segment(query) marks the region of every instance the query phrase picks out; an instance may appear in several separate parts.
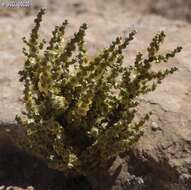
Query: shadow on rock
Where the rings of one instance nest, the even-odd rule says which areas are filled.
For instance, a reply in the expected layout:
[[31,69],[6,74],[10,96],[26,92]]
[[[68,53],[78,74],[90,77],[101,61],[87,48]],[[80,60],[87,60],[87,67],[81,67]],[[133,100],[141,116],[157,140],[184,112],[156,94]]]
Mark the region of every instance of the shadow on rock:
[[47,189],[56,190],[63,190],[67,189],[74,190],[91,190],[91,188],[87,181],[85,177],[81,176],[77,178],[68,178],[61,172],[48,168],[46,164],[41,160],[27,153],[20,150],[16,147],[13,146],[10,152],[10,147],[8,151],[0,151],[0,185],[11,186],[18,186],[24,188],[28,186],[33,186],[37,190],[43,190]]

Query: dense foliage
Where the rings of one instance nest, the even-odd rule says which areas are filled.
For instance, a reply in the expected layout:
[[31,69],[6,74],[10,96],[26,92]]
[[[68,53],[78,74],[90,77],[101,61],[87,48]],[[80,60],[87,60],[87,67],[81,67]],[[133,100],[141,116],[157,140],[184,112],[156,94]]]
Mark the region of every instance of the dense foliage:
[[148,55],[143,56],[143,53],[138,53],[133,66],[123,67],[124,57],[123,52],[135,36],[136,32],[132,31],[125,39],[118,37],[113,41],[109,47],[102,50],[98,55],[93,58],[88,58],[84,40],[87,25],[83,24],[77,33],[70,39],[66,40],[65,35],[65,29],[68,24],[66,19],[61,26],[56,26],[52,33],[52,37],[48,43],[39,37],[39,29],[45,10],[41,9],[38,14],[29,39],[23,38],[24,42],[28,48],[23,48],[23,52],[26,57],[24,69],[19,72],[20,77],[20,81],[24,83],[24,100],[26,111],[22,113],[22,116],[16,116],[17,122],[25,129],[27,137],[27,142],[20,142],[19,145],[23,148],[46,160],[49,166],[65,172],[74,172],[78,174],[86,175],[106,165],[108,161],[126,150],[139,139],[143,132],[142,126],[149,119],[151,112],[144,115],[138,122],[133,122],[139,102],[135,99],[139,96],[155,90],[158,84],[169,74],[173,73],[178,69],[175,67],[163,71],[155,72],[151,70],[151,64],[158,64],[162,62],[166,62],[176,54],[181,51],[181,47],[177,47],[172,51],[162,55],[158,53],[160,44],[164,41],[165,35],[163,31],[155,35],[147,50]]

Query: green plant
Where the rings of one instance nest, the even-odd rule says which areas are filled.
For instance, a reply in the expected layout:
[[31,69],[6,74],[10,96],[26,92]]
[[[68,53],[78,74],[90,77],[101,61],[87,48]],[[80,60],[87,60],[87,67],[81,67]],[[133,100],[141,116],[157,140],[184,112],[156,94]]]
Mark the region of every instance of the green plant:
[[114,158],[120,153],[125,151],[143,135],[143,131],[142,127],[149,118],[152,112],[147,113],[137,122],[133,121],[139,102],[135,99],[139,96],[155,90],[157,85],[169,74],[173,73],[178,69],[175,67],[163,71],[155,72],[151,70],[151,64],[158,64],[162,62],[166,62],[183,48],[179,47],[163,55],[158,53],[160,44],[164,41],[165,35],[163,31],[155,35],[147,50],[148,54],[144,58],[142,53],[138,53],[133,66],[125,67],[122,64],[124,60],[123,51],[133,39],[136,32],[132,31],[129,36],[124,39],[117,37],[108,48],[103,49],[99,54],[92,59],[88,58],[86,49],[84,43],[85,32],[87,28],[86,24],[82,25],[77,33],[70,39],[66,41],[65,36],[65,29],[68,23],[66,19],[61,26],[55,27],[48,45],[45,47],[46,41],[39,37],[39,30],[41,21],[45,10],[41,9],[35,20],[35,25],[33,29],[29,40],[22,39],[29,49],[23,48],[23,52],[26,57],[24,69],[19,72],[20,76],[20,81],[24,83],[24,100],[26,111],[20,116],[16,115],[16,119],[20,126],[24,127],[27,137],[27,142],[19,142],[19,146],[46,160],[49,166],[64,171],[67,175],[71,172],[82,175],[86,175],[106,166],[109,160]]

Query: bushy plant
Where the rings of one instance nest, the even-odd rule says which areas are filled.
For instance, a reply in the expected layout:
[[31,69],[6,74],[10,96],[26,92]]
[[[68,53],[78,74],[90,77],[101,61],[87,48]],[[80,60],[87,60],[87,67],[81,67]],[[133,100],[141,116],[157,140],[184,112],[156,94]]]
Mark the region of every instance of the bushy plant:
[[23,48],[23,52],[26,58],[23,70],[19,71],[20,77],[20,81],[24,83],[24,100],[26,111],[20,116],[16,115],[16,119],[20,126],[26,130],[27,142],[19,142],[19,145],[26,150],[31,152],[47,161],[49,166],[63,171],[67,174],[71,172],[77,174],[86,175],[106,166],[109,160],[114,158],[121,153],[125,151],[143,135],[143,126],[150,116],[151,112],[147,113],[137,122],[133,122],[139,103],[136,98],[156,89],[157,85],[169,74],[173,74],[177,69],[176,67],[157,72],[151,70],[151,64],[158,64],[162,62],[166,62],[176,54],[181,51],[181,46],[163,55],[159,53],[159,47],[165,37],[165,33],[162,31],[155,35],[147,50],[148,55],[143,56],[143,53],[138,53],[133,66],[123,67],[124,57],[123,52],[133,39],[136,32],[132,30],[127,38],[118,37],[113,41],[109,47],[102,50],[98,55],[93,58],[88,58],[84,40],[87,25],[83,23],[77,33],[70,39],[66,40],[65,35],[65,29],[68,23],[66,19],[61,26],[56,26],[52,33],[52,37],[48,43],[39,37],[39,29],[45,10],[41,9],[38,14],[29,41],[24,36],[23,40],[29,49]]

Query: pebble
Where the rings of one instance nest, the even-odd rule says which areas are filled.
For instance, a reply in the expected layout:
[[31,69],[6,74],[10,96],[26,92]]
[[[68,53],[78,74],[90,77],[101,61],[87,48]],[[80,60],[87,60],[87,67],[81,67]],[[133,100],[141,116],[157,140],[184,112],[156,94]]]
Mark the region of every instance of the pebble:
[[151,124],[151,129],[154,131],[161,130],[160,126],[157,124],[159,123],[153,122]]

